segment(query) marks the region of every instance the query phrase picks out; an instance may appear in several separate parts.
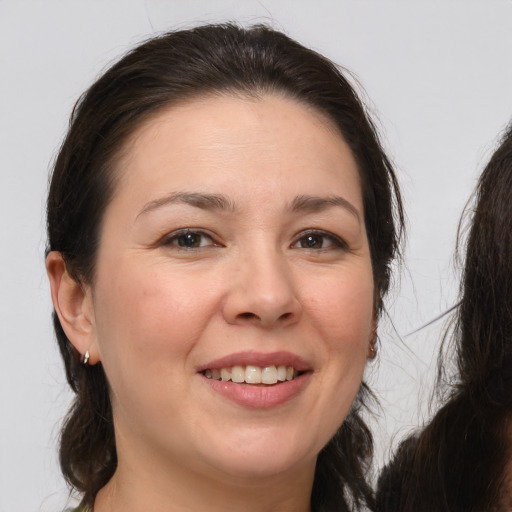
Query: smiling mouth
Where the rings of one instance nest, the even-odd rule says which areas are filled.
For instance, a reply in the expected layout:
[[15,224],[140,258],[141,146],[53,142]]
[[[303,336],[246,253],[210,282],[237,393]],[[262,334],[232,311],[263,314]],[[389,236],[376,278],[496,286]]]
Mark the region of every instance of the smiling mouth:
[[293,366],[277,365],[272,365],[263,367],[251,365],[239,366],[207,369],[201,372],[206,378],[225,382],[229,381],[242,384],[256,384],[273,385],[284,382],[294,380],[300,376],[302,372],[298,371]]

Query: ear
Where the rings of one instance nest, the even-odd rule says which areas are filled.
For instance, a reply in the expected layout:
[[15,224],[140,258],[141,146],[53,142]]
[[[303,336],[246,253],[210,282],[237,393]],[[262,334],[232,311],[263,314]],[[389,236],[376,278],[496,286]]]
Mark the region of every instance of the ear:
[[89,351],[89,364],[96,364],[100,359],[96,341],[96,332],[94,320],[94,313],[91,288],[76,281],[67,271],[65,262],[60,252],[51,251],[46,258],[46,268],[50,283],[52,302],[66,336],[83,358],[86,352]]
[[377,352],[377,346],[376,348],[377,340],[377,319],[375,313],[372,319],[370,329],[371,327],[370,336],[368,341],[367,350],[367,359],[373,360],[376,356]]

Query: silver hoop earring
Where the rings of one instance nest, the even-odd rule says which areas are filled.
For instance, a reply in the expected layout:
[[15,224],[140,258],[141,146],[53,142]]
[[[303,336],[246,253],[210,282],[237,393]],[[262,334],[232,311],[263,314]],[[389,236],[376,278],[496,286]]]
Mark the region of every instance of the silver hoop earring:
[[84,355],[83,360],[83,362],[82,360],[84,366],[87,366],[88,364],[89,359],[90,357],[88,349]]

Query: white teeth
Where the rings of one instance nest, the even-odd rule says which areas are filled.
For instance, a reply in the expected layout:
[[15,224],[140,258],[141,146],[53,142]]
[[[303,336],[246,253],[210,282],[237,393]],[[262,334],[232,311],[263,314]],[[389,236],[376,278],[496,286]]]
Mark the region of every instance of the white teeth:
[[278,373],[276,367],[274,365],[263,368],[261,372],[261,382],[264,384],[276,384],[278,381]]
[[245,378],[245,372],[242,366],[235,366],[232,368],[231,375],[231,380],[236,383],[240,383],[244,382]]
[[275,365],[263,367],[252,365],[247,365],[246,367],[240,366],[233,366],[232,368],[210,369],[206,369],[203,373],[205,377],[215,380],[230,381],[237,383],[258,384],[273,385],[281,382],[294,380],[298,376],[298,372],[291,366],[280,365],[276,367]]
[[260,384],[262,380],[261,381],[262,373],[261,368],[256,366],[248,365],[245,370],[245,382],[251,384]]

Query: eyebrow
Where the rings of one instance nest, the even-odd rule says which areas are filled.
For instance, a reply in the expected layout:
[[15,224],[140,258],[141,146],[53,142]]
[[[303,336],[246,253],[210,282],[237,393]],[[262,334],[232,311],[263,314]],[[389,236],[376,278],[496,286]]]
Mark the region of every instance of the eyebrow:
[[[204,210],[215,211],[235,211],[236,205],[224,195],[216,194],[178,192],[170,194],[164,197],[146,203],[137,216],[137,218],[142,215],[156,209],[178,203],[184,203]],[[324,197],[304,195],[300,195],[295,198],[290,205],[289,210],[294,213],[315,213],[320,212],[332,207],[342,207],[355,217],[360,223],[361,219],[357,209],[352,203],[340,196],[332,196]]]
[[226,210],[232,211],[235,209],[234,205],[229,199],[222,195],[212,194],[195,193],[179,192],[148,202],[138,214],[137,218],[141,215],[162,207],[178,203],[183,203],[205,210],[217,210],[221,211]]
[[360,224],[361,218],[359,212],[355,206],[343,197],[339,196],[332,196],[324,197],[304,195],[300,195],[295,198],[291,205],[290,210],[294,212],[315,213],[323,211],[334,206],[344,208],[357,219]]

